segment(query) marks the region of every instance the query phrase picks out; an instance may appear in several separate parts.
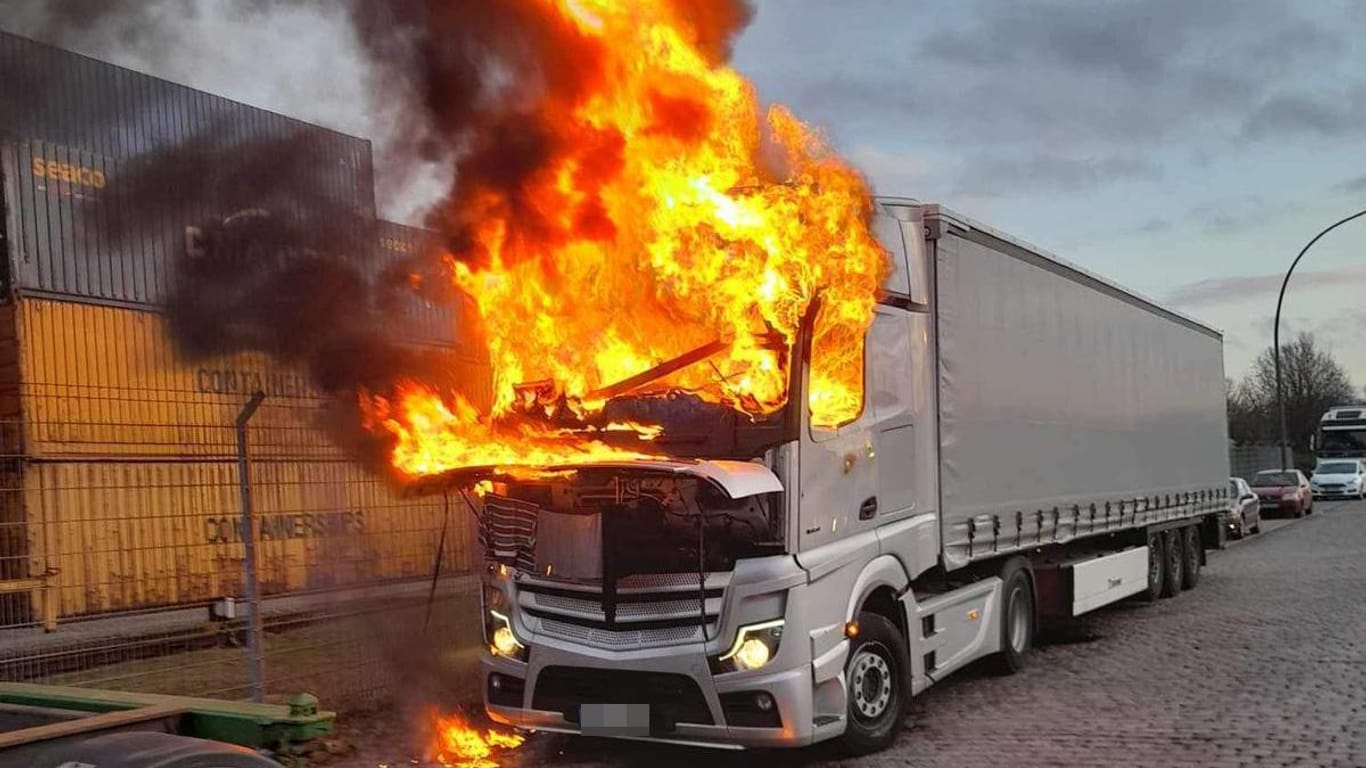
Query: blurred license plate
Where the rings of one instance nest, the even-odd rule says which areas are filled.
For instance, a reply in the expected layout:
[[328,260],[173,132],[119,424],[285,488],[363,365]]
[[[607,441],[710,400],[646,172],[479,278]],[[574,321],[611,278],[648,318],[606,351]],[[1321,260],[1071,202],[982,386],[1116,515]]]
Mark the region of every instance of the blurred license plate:
[[580,708],[580,724],[583,735],[610,736],[648,736],[650,719],[648,704],[582,704]]

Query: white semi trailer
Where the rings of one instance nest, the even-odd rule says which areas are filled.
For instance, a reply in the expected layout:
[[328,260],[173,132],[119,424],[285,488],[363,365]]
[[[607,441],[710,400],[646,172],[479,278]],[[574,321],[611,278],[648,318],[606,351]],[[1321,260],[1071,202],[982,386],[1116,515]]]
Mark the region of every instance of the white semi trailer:
[[1040,620],[1076,616],[1132,595],[1167,598],[1195,585],[1206,549],[1216,545],[1228,478],[1222,342],[1220,333],[995,230],[934,205],[882,198],[874,226],[896,263],[867,335],[864,407],[859,418],[832,431],[813,428],[805,406],[811,345],[793,347],[792,403],[782,414],[756,422],[679,398],[608,404],[622,415],[669,413],[661,445],[680,458],[596,465],[537,480],[499,479],[483,505],[486,708],[492,719],[520,728],[726,747],[801,746],[839,737],[860,754],[891,743],[910,699],[972,661],[992,656],[1008,672],[1024,665]]

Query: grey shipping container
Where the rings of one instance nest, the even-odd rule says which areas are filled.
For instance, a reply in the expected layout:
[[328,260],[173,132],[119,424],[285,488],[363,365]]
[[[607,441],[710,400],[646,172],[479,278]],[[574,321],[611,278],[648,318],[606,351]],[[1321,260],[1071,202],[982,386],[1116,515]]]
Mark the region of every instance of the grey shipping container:
[[438,236],[435,232],[380,220],[375,227],[379,249],[375,263],[377,284],[391,286],[392,290],[379,292],[380,312],[400,338],[423,343],[443,345],[466,345],[472,340],[463,336],[472,326],[474,308],[465,296],[456,292],[439,269]]
[[242,210],[261,210],[292,219],[337,241],[369,242],[374,207],[370,142],[15,36],[0,32],[0,134],[7,139],[2,165],[10,259],[6,290],[119,303],[160,304],[173,280],[175,257],[185,252],[188,236]]

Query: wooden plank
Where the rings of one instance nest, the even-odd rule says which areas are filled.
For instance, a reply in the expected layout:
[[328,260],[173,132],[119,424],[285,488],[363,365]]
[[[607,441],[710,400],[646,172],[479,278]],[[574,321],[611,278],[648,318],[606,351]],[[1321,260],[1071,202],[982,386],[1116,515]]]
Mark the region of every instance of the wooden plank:
[[156,704],[148,706],[109,712],[57,723],[0,733],[0,750],[55,739],[87,734],[183,715],[188,711],[185,707],[173,704]]

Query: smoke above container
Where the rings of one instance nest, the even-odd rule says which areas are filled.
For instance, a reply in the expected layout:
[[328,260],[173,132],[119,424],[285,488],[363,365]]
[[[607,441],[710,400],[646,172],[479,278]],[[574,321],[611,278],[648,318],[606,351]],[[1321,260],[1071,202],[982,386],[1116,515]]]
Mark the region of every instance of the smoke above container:
[[[116,235],[134,237],[149,219],[189,221],[166,298],[176,342],[187,358],[256,350],[305,368],[319,389],[333,396],[342,433],[409,478],[474,464],[545,463],[654,454],[662,423],[609,423],[609,411],[644,416],[673,409],[668,399],[725,410],[735,419],[766,420],[786,406],[792,350],[802,320],[819,295],[822,315],[814,341],[813,420],[830,425],[859,410],[863,334],[887,263],[867,225],[871,212],[867,185],[819,137],[783,108],[762,106],[749,83],[727,65],[730,43],[752,15],[743,2],[556,0],[346,2],[376,104],[399,117],[405,131],[385,148],[386,161],[447,163],[455,181],[424,220],[436,243],[378,266],[373,208],[348,204],[359,196],[333,195],[337,171],[307,128],[260,133],[211,120],[131,158],[110,186],[110,198],[128,201]],[[447,382],[471,378],[458,365],[436,363],[386,332],[386,308],[415,300],[448,307],[463,293],[473,299],[493,373],[487,405]],[[85,23],[117,25],[128,4],[114,3]],[[647,407],[605,408],[621,396],[657,399]],[[609,427],[635,442],[622,452],[604,443]],[[346,178],[371,188],[364,172]]]

